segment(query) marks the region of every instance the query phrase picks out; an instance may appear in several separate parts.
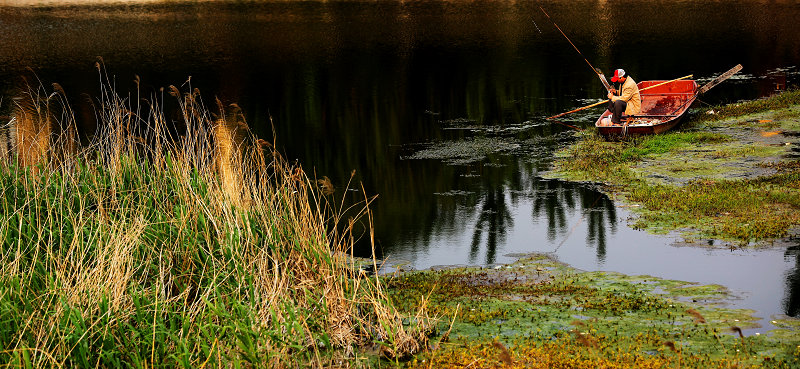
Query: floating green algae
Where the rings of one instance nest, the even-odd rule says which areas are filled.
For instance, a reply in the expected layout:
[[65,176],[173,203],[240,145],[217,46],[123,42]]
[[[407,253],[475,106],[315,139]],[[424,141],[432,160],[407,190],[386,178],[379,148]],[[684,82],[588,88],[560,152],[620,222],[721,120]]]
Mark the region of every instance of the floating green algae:
[[[509,365],[500,359],[504,347],[506,354],[529,351],[549,357],[548,365],[559,366],[570,360],[605,361],[609,367],[624,367],[645,361],[654,367],[673,367],[679,363],[684,367],[740,367],[789,364],[800,339],[790,333],[799,329],[790,318],[779,334],[752,334],[747,329],[757,326],[753,311],[726,308],[724,303],[730,296],[725,288],[715,285],[703,286],[686,282],[606,272],[581,272],[541,255],[535,255],[499,268],[463,268],[398,274],[387,279],[387,285],[396,304],[410,313],[424,298],[429,310],[441,317],[435,342],[441,341],[433,351],[419,357],[409,366],[424,366],[422,360],[433,360],[441,365],[444,357],[459,365],[470,365],[457,357],[471,357],[470,352],[484,350],[487,356],[474,358],[473,366]],[[516,357],[511,363],[534,367],[545,362]]]
[[405,159],[430,159],[443,160],[449,164],[460,165],[481,161],[491,154],[512,151],[519,148],[520,144],[498,137],[474,137],[453,141],[446,141],[428,145],[424,148],[409,156]]

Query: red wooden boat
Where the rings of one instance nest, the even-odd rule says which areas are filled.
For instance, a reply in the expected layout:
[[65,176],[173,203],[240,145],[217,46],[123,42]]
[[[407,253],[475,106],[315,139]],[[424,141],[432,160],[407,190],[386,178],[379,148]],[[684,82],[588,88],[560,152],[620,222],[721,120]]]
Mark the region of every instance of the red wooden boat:
[[698,86],[695,80],[677,80],[667,83],[657,81],[644,81],[637,83],[642,101],[640,114],[630,116],[622,116],[622,125],[601,125],[603,119],[610,116],[611,112],[606,110],[595,123],[599,134],[605,137],[620,137],[662,133],[678,125],[698,95]]

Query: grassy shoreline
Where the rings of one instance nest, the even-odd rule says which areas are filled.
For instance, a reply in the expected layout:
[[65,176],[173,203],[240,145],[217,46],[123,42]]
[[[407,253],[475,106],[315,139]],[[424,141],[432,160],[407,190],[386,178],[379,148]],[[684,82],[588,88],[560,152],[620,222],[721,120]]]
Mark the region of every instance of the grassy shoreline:
[[[218,106],[214,115],[204,106],[197,90],[168,89],[179,105],[188,135],[170,136],[159,96],[146,101],[120,96],[107,84],[97,102],[101,130],[88,148],[77,145],[72,111],[65,103],[63,90],[31,89],[15,108],[15,154],[0,166],[0,353],[0,364],[12,367],[189,368],[212,367],[285,367],[370,366],[379,358],[398,359],[425,349],[430,321],[423,307],[414,311],[415,325],[401,325],[403,318],[384,293],[381,280],[360,271],[349,257],[353,240],[346,225],[339,224],[340,215],[329,207],[323,190],[297,165],[285,161],[267,142],[253,138],[236,106]],[[379,342],[380,351],[370,354],[364,349]]]
[[560,151],[554,169],[547,176],[570,180],[600,182],[607,190],[623,200],[641,205],[634,226],[658,233],[679,230],[686,239],[720,239],[736,246],[758,245],[795,234],[800,223],[800,166],[796,159],[786,158],[797,143],[797,134],[800,130],[800,91],[792,90],[766,99],[712,108],[713,114],[704,113],[686,122],[681,129],[664,134],[614,142],[605,141],[593,132],[583,133],[576,143]]

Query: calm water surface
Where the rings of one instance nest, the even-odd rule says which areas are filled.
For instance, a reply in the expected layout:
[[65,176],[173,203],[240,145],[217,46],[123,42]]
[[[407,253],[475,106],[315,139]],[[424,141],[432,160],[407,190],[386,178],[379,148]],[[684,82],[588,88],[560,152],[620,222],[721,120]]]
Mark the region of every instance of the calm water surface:
[[[357,0],[349,1],[85,2],[0,2],[0,89],[4,98],[0,109],[7,109],[24,76],[30,81],[59,82],[71,97],[86,133],[94,129],[86,96],[98,96],[99,83],[94,64],[99,55],[120,93],[133,92],[135,75],[141,77],[141,96],[159,95],[160,86],[198,87],[206,98],[239,103],[256,133],[271,139],[271,116],[281,150],[309,171],[332,178],[341,193],[363,198],[364,194],[345,187],[353,169],[368,195],[380,195],[374,204],[376,241],[381,257],[418,268],[457,264],[484,265],[513,261],[509,254],[544,252],[583,270],[607,270],[726,285],[740,298],[733,304],[758,310],[758,316],[768,319],[775,314],[797,315],[800,308],[799,243],[767,250],[736,250],[677,246],[673,238],[649,235],[628,227],[629,212],[592,186],[540,179],[556,147],[570,140],[572,128],[544,121],[545,117],[596,101],[604,95],[598,79],[538,8],[541,4],[594,66],[609,72],[624,67],[635,80],[669,79],[691,74],[703,82],[741,62],[744,73],[705,94],[695,108],[772,94],[777,83],[797,84],[800,61],[800,5],[793,1],[523,1]],[[581,127],[589,126],[601,111],[589,109],[562,122]]]

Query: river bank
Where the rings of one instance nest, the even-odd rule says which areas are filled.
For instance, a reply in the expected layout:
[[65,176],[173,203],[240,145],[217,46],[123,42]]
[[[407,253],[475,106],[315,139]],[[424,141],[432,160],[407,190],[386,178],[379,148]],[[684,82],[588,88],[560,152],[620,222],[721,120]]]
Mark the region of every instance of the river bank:
[[[100,114],[109,128],[100,132],[94,146],[79,147],[71,127],[76,122],[60,91],[42,93],[52,98],[21,104],[14,127],[17,145],[14,160],[0,170],[0,191],[3,195],[3,277],[0,281],[0,338],[8,349],[0,355],[1,361],[17,366],[52,367],[72,366],[189,367],[240,365],[290,367],[298,365],[372,367],[404,365],[413,367],[504,366],[553,367],[692,367],[792,366],[797,352],[797,321],[775,317],[769,334],[749,333],[759,322],[751,310],[729,308],[730,292],[718,285],[701,286],[675,280],[601,272],[583,272],[541,255],[529,255],[509,265],[448,269],[374,278],[350,263],[351,235],[327,228],[338,216],[325,210],[325,182],[313,182],[297,163],[286,162],[268,142],[250,137],[236,107],[219,105],[215,116],[199,104],[198,93],[169,88],[181,108],[181,120],[196,133],[174,141],[158,132],[166,132],[161,111],[132,105],[109,89],[101,102]],[[765,176],[793,175],[793,165],[776,162]],[[702,142],[725,142],[720,135],[697,135]],[[772,181],[791,190],[793,178]],[[440,317],[435,330],[429,316]]]
[[756,246],[797,239],[800,219],[800,168],[798,164],[800,125],[800,91],[789,91],[769,98],[707,109],[688,121],[678,130],[666,134],[636,138],[620,142],[605,141],[592,132],[582,132],[576,143],[559,151],[553,170],[544,176],[553,178],[600,183],[606,192],[631,206],[637,214],[634,227],[657,233],[679,231],[688,243],[700,243],[711,239],[726,241],[730,247]]

